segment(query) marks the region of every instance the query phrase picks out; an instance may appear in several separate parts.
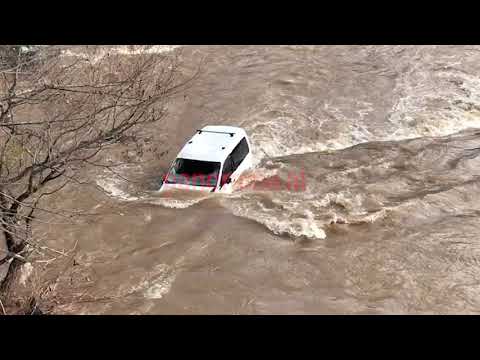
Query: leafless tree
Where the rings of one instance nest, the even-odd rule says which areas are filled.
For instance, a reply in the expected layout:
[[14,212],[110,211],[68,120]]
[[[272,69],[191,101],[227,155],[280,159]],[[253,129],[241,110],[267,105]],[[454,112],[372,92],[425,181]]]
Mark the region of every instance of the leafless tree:
[[138,139],[135,135],[139,129],[160,121],[166,116],[166,105],[172,97],[184,92],[191,82],[198,75],[198,71],[185,75],[178,55],[142,52],[134,56],[122,56],[114,53],[109,54],[107,48],[91,47],[77,47],[68,52],[59,47],[49,46],[29,48],[17,46],[0,46],[0,229],[5,239],[7,249],[0,254],[0,265],[10,263],[7,276],[0,287],[0,295],[7,296],[18,269],[35,245],[32,239],[32,226],[38,211],[49,211],[42,206],[43,199],[64,189],[69,184],[80,183],[80,172],[92,166],[112,167],[119,164],[107,164],[103,155],[119,143],[130,144]]

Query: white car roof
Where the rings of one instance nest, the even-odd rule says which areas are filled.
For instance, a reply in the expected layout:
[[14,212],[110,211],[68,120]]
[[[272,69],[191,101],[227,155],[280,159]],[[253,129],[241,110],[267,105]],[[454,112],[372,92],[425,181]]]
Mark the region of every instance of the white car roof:
[[179,153],[177,157],[187,159],[208,161],[223,162],[243,137],[246,137],[246,132],[242,129],[238,127],[228,126],[205,126],[199,131],[187,142]]

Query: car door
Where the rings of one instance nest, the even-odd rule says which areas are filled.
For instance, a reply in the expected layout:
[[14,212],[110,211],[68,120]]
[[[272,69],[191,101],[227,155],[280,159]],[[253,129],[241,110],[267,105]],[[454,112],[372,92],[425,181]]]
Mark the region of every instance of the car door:
[[231,178],[232,175],[234,170],[234,164],[232,158],[232,154],[231,154],[225,159],[220,180],[220,190],[225,191],[226,191],[230,190],[232,182],[233,182]]
[[238,178],[245,169],[245,159],[249,153],[249,148],[247,142],[245,138],[243,138],[227,158],[224,163],[224,170],[222,173],[221,185],[221,189],[225,191],[231,191],[234,184],[238,179]]
[[248,166],[247,158],[249,154],[249,147],[246,138],[243,138],[236,147],[232,153],[233,163],[234,161],[234,168],[233,175],[236,181],[238,178]]

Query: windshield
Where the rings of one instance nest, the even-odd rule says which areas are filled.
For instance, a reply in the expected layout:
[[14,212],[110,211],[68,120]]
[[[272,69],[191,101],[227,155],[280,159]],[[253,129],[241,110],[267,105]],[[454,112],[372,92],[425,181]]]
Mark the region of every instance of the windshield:
[[175,162],[168,175],[165,182],[171,184],[182,184],[196,186],[203,186],[216,187],[218,176],[220,169],[220,162],[215,162],[194,160],[178,158]]

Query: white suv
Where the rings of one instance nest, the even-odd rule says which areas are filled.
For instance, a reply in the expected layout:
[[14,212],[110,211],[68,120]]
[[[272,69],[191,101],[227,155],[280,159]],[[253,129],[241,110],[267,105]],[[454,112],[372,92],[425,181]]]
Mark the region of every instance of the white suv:
[[160,191],[171,189],[184,189],[217,192],[231,192],[233,185],[242,173],[252,165],[251,146],[245,131],[241,128],[228,126],[207,126],[198,131],[184,146],[173,163],[163,181]]

